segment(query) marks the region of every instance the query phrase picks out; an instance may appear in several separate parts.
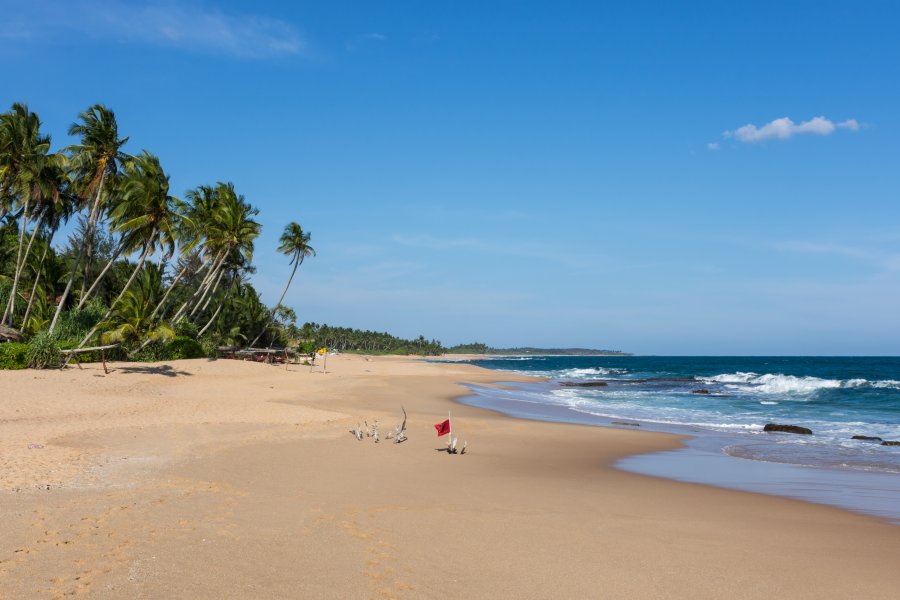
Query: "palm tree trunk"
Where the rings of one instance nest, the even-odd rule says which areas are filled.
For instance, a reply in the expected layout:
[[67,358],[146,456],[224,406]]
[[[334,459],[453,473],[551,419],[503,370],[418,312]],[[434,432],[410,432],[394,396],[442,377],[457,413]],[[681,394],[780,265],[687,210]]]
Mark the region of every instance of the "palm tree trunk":
[[76,309],[81,309],[94,291],[104,278],[106,274],[124,249],[125,245],[125,241],[124,237],[122,238],[117,246],[111,258],[88,290],[82,294]]
[[0,319],[0,324],[5,324],[8,316],[11,324],[13,315],[9,314],[14,311],[15,298],[22,259],[22,251],[24,243],[24,236],[28,221],[28,208],[30,197],[26,195],[21,221],[15,271],[13,283],[5,310],[2,319]]
[[[79,350],[83,348],[98,330],[100,323],[108,320],[116,305],[124,296],[143,266],[144,263],[152,248],[152,241],[156,236],[155,229],[145,244],[145,247],[135,268],[130,277],[124,286],[120,293],[112,303],[106,313],[84,338],[76,349]],[[63,365],[64,368],[75,354],[70,353],[68,358]]]
[[206,310],[220,284],[222,279],[226,272],[223,267],[217,279],[213,285],[210,293],[209,293],[205,302],[197,314],[198,317],[202,312]]
[[25,313],[22,323],[22,330],[24,330],[27,324],[33,305],[34,300],[41,277],[42,269],[52,241],[53,234],[51,234],[45,246],[37,271]]
[[219,267],[215,272],[214,276],[208,281],[206,288],[188,315],[188,318],[193,318],[197,312],[210,295],[211,291],[213,294],[224,273],[224,262],[225,258],[223,256],[223,260],[220,262]]
[[193,305],[188,314],[187,307],[190,302],[185,303],[184,312],[178,317],[176,322],[182,320],[186,317],[193,317],[197,309],[206,298],[212,286],[213,282],[217,280],[222,272],[224,263],[227,258],[229,250],[227,249],[221,253],[221,257],[218,263],[206,278],[201,286],[195,293],[190,300],[199,295],[199,297]]
[[[54,330],[67,298],[71,290],[78,267],[85,253],[86,241],[82,245],[78,255],[72,266],[68,281],[62,296],[59,302],[49,329],[51,334]],[[106,175],[105,170],[101,176],[101,178],[89,216],[88,229],[86,237],[92,237],[94,228],[96,221],[99,217],[99,204]]]
[[[181,270],[170,284],[167,289],[163,297],[157,305],[150,317],[151,321],[159,312],[165,304],[171,292],[190,265],[188,262]],[[198,272],[203,269],[207,265],[203,264]]]
[[198,298],[210,279],[215,276],[218,265],[224,258],[227,254],[224,250],[212,260],[213,267],[201,282],[197,289],[182,305],[176,313],[172,320],[173,325],[178,322],[184,317],[186,312],[191,306],[195,299]]
[[253,347],[260,338],[275,319],[277,311],[280,307],[286,294],[299,265],[302,263],[302,257],[295,256],[295,262],[294,267],[278,302],[272,312],[272,316],[254,340],[250,343],[250,347]]
[[237,275],[235,272],[231,285],[222,301],[217,308],[215,312],[203,328],[198,332],[197,336],[198,338],[204,334],[207,329],[211,326],[221,312],[230,297],[233,290],[238,279]]
[[[22,272],[24,272],[25,266],[36,236],[40,228],[41,222],[40,220],[36,223],[24,253],[21,258],[21,263],[17,265],[14,277],[14,281],[9,300],[7,309],[9,312],[9,323],[12,327],[14,319],[14,296],[17,291]],[[24,225],[27,227],[27,223]]]

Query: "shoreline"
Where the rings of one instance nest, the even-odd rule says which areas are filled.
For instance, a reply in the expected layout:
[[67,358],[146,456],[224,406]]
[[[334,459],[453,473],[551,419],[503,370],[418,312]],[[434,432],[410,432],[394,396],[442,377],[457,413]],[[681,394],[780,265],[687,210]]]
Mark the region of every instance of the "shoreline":
[[[666,434],[522,420],[457,402],[468,393],[461,383],[482,384],[520,378],[470,365],[430,363],[416,358],[329,356],[329,375],[235,361],[178,361],[153,367],[116,363],[110,377],[93,368],[49,373],[34,371],[8,378],[11,399],[0,406],[0,460],[4,468],[0,507],[10,517],[0,525],[0,588],[16,598],[81,592],[107,597],[445,597],[450,584],[453,597],[595,597],[598,587],[612,597],[769,597],[775,592],[797,597],[891,596],[900,582],[893,559],[900,550],[896,528],[874,518],[804,502],[638,475],[611,466],[621,457],[679,446],[681,437]],[[400,421],[400,404],[409,412],[409,441],[401,444],[358,442],[346,432],[359,421],[379,418],[384,433]],[[447,456],[431,425],[452,409],[455,435],[470,442],[466,456]],[[39,483],[54,477],[65,485],[11,492],[6,482],[31,475]],[[23,448],[40,435],[41,450]]]
[[[895,498],[900,497],[900,481],[895,473],[849,469],[842,469],[747,458],[725,452],[726,448],[749,443],[720,432],[706,431],[683,425],[666,425],[638,418],[626,418],[632,426],[626,426],[619,418],[575,411],[568,407],[518,401],[514,398],[502,397],[490,388],[471,385],[470,394],[461,396],[458,401],[463,404],[497,412],[511,418],[540,422],[572,424],[644,433],[650,432],[679,437],[679,443],[670,449],[622,457],[612,466],[624,471],[668,480],[809,502],[874,517],[894,526],[900,525],[900,510],[896,506]],[[535,377],[535,383],[544,383],[550,380]],[[504,388],[513,391],[529,392],[517,387]]]

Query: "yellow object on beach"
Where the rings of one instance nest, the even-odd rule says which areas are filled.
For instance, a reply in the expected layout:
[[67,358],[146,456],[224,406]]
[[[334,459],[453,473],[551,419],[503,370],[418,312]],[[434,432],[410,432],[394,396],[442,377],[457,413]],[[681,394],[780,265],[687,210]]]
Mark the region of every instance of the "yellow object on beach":
[[317,352],[318,354],[323,355],[327,353],[327,348],[325,347],[321,347]]

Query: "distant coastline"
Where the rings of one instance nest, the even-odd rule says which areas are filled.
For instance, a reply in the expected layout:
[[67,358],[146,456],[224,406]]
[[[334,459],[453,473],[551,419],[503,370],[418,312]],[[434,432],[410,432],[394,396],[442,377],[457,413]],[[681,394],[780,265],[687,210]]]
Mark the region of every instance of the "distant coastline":
[[471,354],[491,356],[634,356],[633,354],[618,350],[578,348],[545,348],[531,347],[497,348],[489,347],[484,344],[475,343],[455,346],[447,349],[446,354],[450,355],[459,354]]

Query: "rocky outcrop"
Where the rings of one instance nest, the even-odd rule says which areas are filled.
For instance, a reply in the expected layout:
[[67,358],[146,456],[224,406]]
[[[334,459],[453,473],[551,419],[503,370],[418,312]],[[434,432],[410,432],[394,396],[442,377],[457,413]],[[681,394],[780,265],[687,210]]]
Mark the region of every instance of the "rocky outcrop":
[[601,381],[589,381],[585,382],[562,382],[561,385],[567,387],[604,387],[608,385],[607,382]]
[[779,432],[796,434],[809,435],[813,433],[810,429],[794,425],[789,425],[769,423],[764,426],[764,432]]
[[900,441],[882,441],[880,445],[885,446],[900,446]]
[[882,438],[878,437],[859,435],[855,435],[850,438],[854,440],[869,441],[873,441],[881,442]]
[[705,389],[697,389],[692,391],[693,394],[709,395],[710,394],[709,390]]

